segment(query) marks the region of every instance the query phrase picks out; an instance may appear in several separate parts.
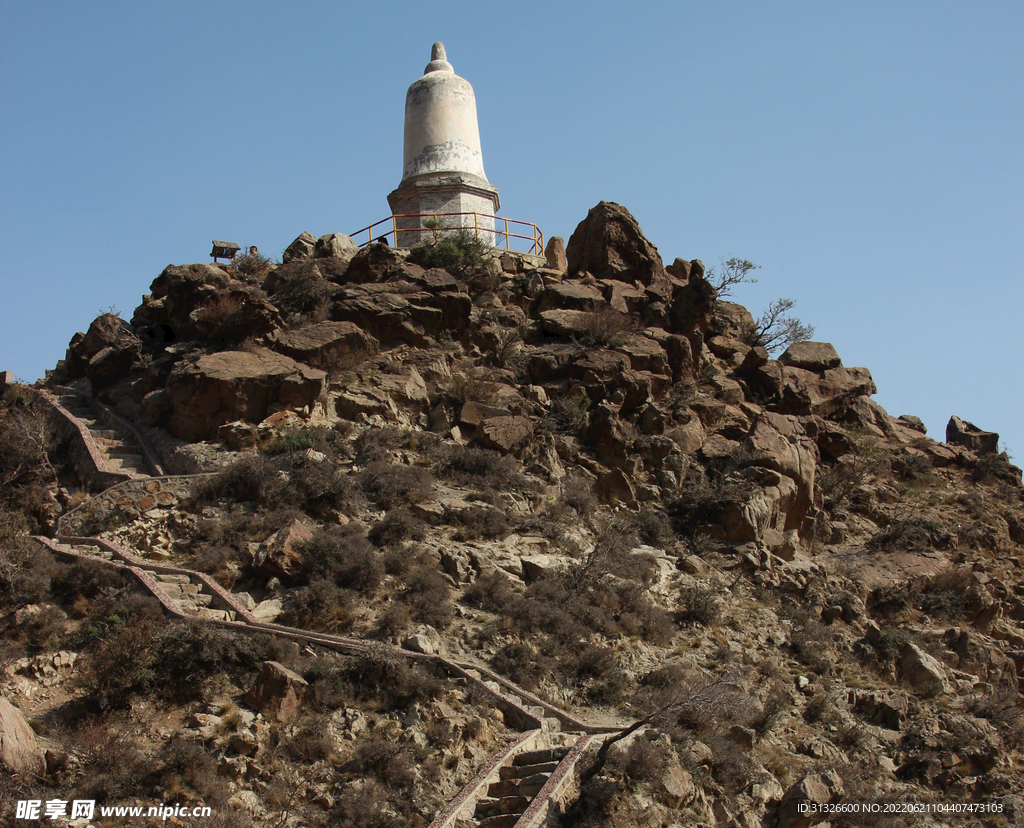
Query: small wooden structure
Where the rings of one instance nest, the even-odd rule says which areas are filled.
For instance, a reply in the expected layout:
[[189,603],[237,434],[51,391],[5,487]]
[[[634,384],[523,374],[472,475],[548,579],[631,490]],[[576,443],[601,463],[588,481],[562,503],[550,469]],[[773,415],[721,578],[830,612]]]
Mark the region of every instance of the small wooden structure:
[[235,243],[214,240],[211,255],[216,263],[220,257],[229,260],[233,260],[240,249],[239,245]]

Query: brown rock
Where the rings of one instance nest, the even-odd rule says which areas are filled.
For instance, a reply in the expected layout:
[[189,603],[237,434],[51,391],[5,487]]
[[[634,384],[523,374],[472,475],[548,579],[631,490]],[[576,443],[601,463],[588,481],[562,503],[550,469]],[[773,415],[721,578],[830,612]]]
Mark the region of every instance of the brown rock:
[[621,205],[603,201],[589,211],[588,216],[577,226],[566,247],[568,271],[573,274],[588,272],[601,279],[612,278],[649,285],[657,281],[665,281],[667,277],[658,249],[646,239],[632,215]]
[[312,258],[314,253],[317,240],[311,233],[304,231],[300,236],[295,239],[285,250],[282,256],[282,262],[286,264],[292,261]]
[[292,578],[304,572],[304,567],[300,545],[313,539],[313,532],[296,518],[287,526],[270,536],[257,550],[253,557],[253,568],[262,575]]
[[802,341],[792,343],[779,358],[779,362],[786,366],[822,373],[827,370],[840,367],[842,363],[840,358],[833,346],[829,343]]
[[349,236],[339,233],[322,235],[315,243],[313,254],[315,258],[337,258],[350,260],[359,252],[359,247]]
[[177,365],[166,383],[172,407],[170,429],[175,436],[191,441],[215,438],[220,425],[236,420],[259,422],[266,417],[271,404],[280,404],[287,408],[298,409],[313,405],[323,393],[326,375],[323,371],[309,367],[286,356],[264,349],[250,351],[230,351],[204,355],[194,363]]
[[340,322],[324,321],[286,332],[279,332],[271,337],[272,347],[296,360],[324,370],[342,370],[353,367],[379,352],[379,344],[376,339],[365,332],[352,322]]
[[612,504],[618,503],[632,509],[638,507],[636,492],[628,476],[621,469],[615,468],[597,478],[593,490],[600,495],[608,502]]
[[307,683],[301,676],[277,662],[269,661],[263,663],[262,669],[252,688],[246,696],[246,703],[258,710],[266,717],[281,722],[291,721],[299,714],[307,687]]
[[487,418],[481,421],[476,430],[473,438],[483,447],[495,449],[503,453],[518,453],[523,449],[533,436],[533,426],[528,418],[517,416],[500,416]]
[[842,780],[834,770],[830,769],[822,772],[809,774],[793,785],[784,795],[778,806],[776,828],[805,828],[829,818],[829,814],[820,809],[814,810],[801,807],[809,804],[824,805],[837,801],[844,793]]
[[[783,398],[781,408],[782,413],[800,415],[812,414],[828,417],[837,415],[855,403],[859,397],[874,394],[877,389],[867,368],[832,368],[820,373],[794,367],[782,367],[781,372],[782,385],[781,392]],[[780,363],[770,362],[758,371],[759,374]]]
[[908,641],[902,648],[898,660],[898,670],[901,679],[926,694],[931,695],[948,692],[949,688],[945,672],[937,660],[923,651],[916,645]]
[[602,293],[595,286],[574,282],[563,282],[546,286],[538,297],[536,309],[538,313],[552,309],[561,309],[583,311],[595,311],[605,306],[605,301]]
[[987,432],[982,430],[973,424],[962,420],[954,415],[947,424],[946,431],[946,443],[962,446],[980,455],[989,454],[998,454],[999,433]]
[[394,249],[385,244],[379,243],[372,243],[362,248],[352,259],[344,275],[344,283],[363,283],[382,282],[392,277],[399,276],[403,273],[405,265],[405,258]]
[[128,373],[141,354],[142,342],[129,325],[113,313],[104,313],[97,317],[84,335],[78,334],[71,341],[67,354],[66,363],[69,374],[73,377],[88,376],[94,391],[113,385]]
[[31,774],[40,776],[45,773],[46,767],[43,752],[32,730],[23,714],[4,697],[0,695],[0,762],[9,772],[17,774]]
[[558,271],[562,273],[566,273],[568,269],[565,247],[562,237],[558,236],[551,236],[545,248],[544,253],[547,265],[550,269]]

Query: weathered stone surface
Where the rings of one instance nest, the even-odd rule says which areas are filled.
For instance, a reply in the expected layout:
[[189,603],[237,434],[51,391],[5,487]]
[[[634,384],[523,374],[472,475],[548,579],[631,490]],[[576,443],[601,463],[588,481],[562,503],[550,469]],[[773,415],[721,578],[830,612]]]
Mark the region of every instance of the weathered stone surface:
[[[792,367],[782,367],[781,372],[782,412],[786,414],[805,415],[835,416],[851,406],[859,397],[874,394],[877,389],[867,368],[832,368],[820,373]],[[780,363],[770,362],[758,370],[758,375]]]
[[540,312],[541,323],[545,332],[551,335],[582,338],[588,335],[591,329],[589,322],[592,317],[590,312],[565,309],[554,309]]
[[550,236],[544,252],[547,265],[550,269],[564,273],[568,271],[568,266],[564,242],[561,236]]
[[716,300],[716,291],[706,279],[691,272],[691,277],[686,285],[674,291],[668,310],[669,317],[674,331],[688,334],[692,331],[705,331],[711,322]]
[[351,260],[359,251],[358,245],[347,235],[340,233],[321,235],[314,245],[314,258],[327,258],[331,257]]
[[22,713],[4,697],[0,695],[0,764],[11,773],[43,775],[46,768],[43,752],[34,733]]
[[297,260],[302,260],[312,258],[314,253],[317,240],[311,233],[304,231],[286,248],[282,256],[282,262],[285,264]]
[[648,371],[655,374],[672,375],[669,358],[665,348],[655,340],[646,336],[633,335],[614,349],[624,354],[629,358],[630,366],[634,371]]
[[177,365],[168,380],[167,387],[172,407],[170,430],[175,436],[192,441],[215,438],[219,427],[234,420],[261,421],[267,416],[270,405],[277,403],[287,408],[300,409],[314,404],[324,391],[325,373],[295,361],[289,357],[264,349],[250,351],[229,351],[205,355],[193,363]]
[[842,780],[834,770],[829,769],[819,773],[808,774],[795,784],[786,792],[778,806],[776,828],[805,828],[829,818],[829,814],[820,809],[801,807],[811,804],[821,806],[837,801],[844,793]]
[[841,360],[831,343],[801,341],[792,343],[779,358],[779,362],[786,366],[822,373],[829,369],[841,367]]
[[962,420],[954,415],[947,424],[946,431],[946,443],[962,446],[980,455],[998,453],[998,447],[999,437],[998,433],[988,432],[982,430],[973,424]]
[[533,426],[528,418],[517,416],[501,416],[483,419],[479,424],[473,438],[483,447],[495,449],[503,453],[515,453],[524,448],[533,435]]
[[536,311],[541,313],[547,310],[556,309],[583,311],[595,311],[605,306],[605,301],[603,295],[595,286],[574,282],[563,282],[546,286],[541,293],[537,301]]
[[299,714],[308,683],[299,675],[278,662],[268,661],[263,663],[261,671],[252,688],[246,696],[246,703],[258,710],[266,717],[281,722],[286,722],[293,719]]
[[85,334],[76,334],[69,345],[66,360],[67,372],[73,377],[88,376],[94,390],[100,390],[114,384],[128,373],[141,354],[142,342],[126,322],[113,313],[103,313],[94,320]]
[[379,243],[373,243],[361,249],[352,259],[344,275],[344,282],[349,283],[362,283],[381,282],[395,276],[401,275],[405,266],[405,259],[394,249],[385,244]]
[[907,642],[901,649],[898,660],[898,670],[901,679],[925,694],[932,695],[949,692],[949,687],[945,672],[937,660],[923,651],[915,643]]
[[293,578],[304,571],[301,549],[302,544],[313,539],[313,532],[296,518],[287,526],[272,535],[260,545],[253,557],[253,568],[262,575]]
[[745,465],[758,466],[774,470],[792,479],[797,485],[797,496],[787,509],[785,526],[786,530],[799,528],[812,503],[818,451],[815,442],[808,436],[801,422],[796,417],[764,412],[756,421],[744,444],[748,452]]
[[599,477],[594,486],[594,491],[599,494],[608,502],[612,504],[621,504],[629,508],[636,508],[638,504],[635,490],[629,477],[621,469],[615,468]]
[[324,321],[286,332],[277,332],[270,339],[273,348],[305,364],[326,370],[343,370],[353,367],[379,352],[379,342],[353,322]]
[[647,240],[636,221],[626,208],[614,203],[602,201],[588,212],[588,216],[577,227],[570,238],[566,250],[568,271],[573,274],[588,272],[599,278],[610,278],[641,283],[647,285],[667,279],[662,261],[656,247]]

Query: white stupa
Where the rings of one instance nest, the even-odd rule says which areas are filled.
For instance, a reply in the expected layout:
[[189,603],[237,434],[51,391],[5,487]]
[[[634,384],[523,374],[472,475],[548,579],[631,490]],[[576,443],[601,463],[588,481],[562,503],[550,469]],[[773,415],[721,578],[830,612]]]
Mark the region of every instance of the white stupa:
[[[500,203],[497,189],[489,183],[484,172],[474,92],[469,82],[455,74],[442,43],[433,44],[431,59],[422,76],[408,88],[405,107],[403,176],[400,186],[387,196],[393,215],[448,214],[450,218],[441,220],[442,226],[466,226],[487,231],[493,230],[493,221],[482,217],[496,214]],[[429,237],[425,232],[398,232],[397,247],[409,247]],[[430,217],[398,219],[398,228],[423,228]],[[480,234],[487,242],[492,242],[493,234],[489,232]],[[479,215],[455,215],[459,213],[474,213]]]

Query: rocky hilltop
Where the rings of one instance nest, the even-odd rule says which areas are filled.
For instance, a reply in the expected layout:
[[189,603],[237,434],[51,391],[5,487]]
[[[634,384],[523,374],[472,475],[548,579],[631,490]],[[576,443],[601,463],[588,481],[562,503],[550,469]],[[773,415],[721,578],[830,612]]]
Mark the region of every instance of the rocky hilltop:
[[[807,826],[830,818],[825,806],[845,807],[843,824],[1019,824],[1024,818],[1020,679],[1024,674],[1024,486],[993,435],[952,416],[944,443],[929,439],[919,418],[884,412],[868,369],[845,366],[830,343],[794,341],[774,359],[751,313],[719,296],[720,275],[682,258],[667,266],[624,207],[602,201],[564,243],[554,237],[542,257],[492,249],[450,231],[411,251],[303,232],[276,263],[260,259],[166,267],[129,321],[106,313],[71,341],[67,357],[39,388],[7,387],[3,412],[5,645],[3,759],[25,792],[108,801],[210,803],[222,825],[647,826]],[[890,814],[850,813],[856,803],[892,803]],[[989,807],[969,815],[941,810],[960,802]]]

